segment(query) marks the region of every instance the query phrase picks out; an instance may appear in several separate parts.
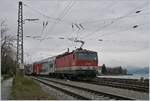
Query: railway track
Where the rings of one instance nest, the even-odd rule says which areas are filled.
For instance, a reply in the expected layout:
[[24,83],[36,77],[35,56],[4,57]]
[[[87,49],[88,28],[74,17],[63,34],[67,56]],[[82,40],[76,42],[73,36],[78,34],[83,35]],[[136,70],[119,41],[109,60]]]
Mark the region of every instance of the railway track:
[[73,83],[71,84],[72,81],[69,81],[67,82],[64,80],[53,79],[40,77],[36,78],[37,77],[31,77],[34,79],[48,86],[50,86],[66,93],[72,96],[73,96],[78,99],[87,100],[115,100],[113,99],[122,100],[135,100],[135,98],[127,97],[114,94],[107,93],[94,90],[94,89],[82,87],[83,86],[76,85]]
[[[142,93],[129,90],[124,90],[119,88],[115,88],[103,86],[99,86],[97,85],[84,83],[71,81],[68,81],[60,79],[42,78],[44,77],[40,78],[42,77],[38,78],[35,79],[40,79],[40,83],[42,79],[43,80],[45,81],[43,82],[48,82],[46,83],[45,84],[49,83],[49,82],[54,83],[53,86],[61,86],[58,88],[55,88],[59,90],[59,89],[64,92],[72,96],[74,96],[79,99],[89,99],[96,100],[94,99],[99,100],[97,99],[102,100],[109,100],[113,99],[114,101],[114,99],[125,100],[139,100],[143,99],[141,100],[149,99],[149,97],[148,93]],[[47,85],[51,86],[49,84]],[[66,90],[67,88],[67,92]]]
[[[85,83],[89,83],[98,85],[102,85],[114,87],[118,88],[129,89],[130,90],[144,92],[149,93],[149,85],[144,83],[143,85],[141,81],[141,84],[137,83],[139,84],[134,83],[130,83],[126,81],[127,82],[123,81],[125,82],[120,82],[116,80],[115,82],[115,80],[113,81],[109,80],[111,81],[107,80],[99,79],[95,79],[91,81],[84,81]],[[82,80],[81,82],[83,82]]]

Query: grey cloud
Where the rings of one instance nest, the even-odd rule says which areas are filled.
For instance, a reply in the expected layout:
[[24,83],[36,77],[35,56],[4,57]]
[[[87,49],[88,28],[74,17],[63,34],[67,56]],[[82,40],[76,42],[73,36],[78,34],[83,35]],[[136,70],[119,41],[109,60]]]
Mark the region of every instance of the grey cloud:
[[[77,36],[77,32],[80,39],[85,40],[85,44],[84,48],[91,49],[96,51],[103,55],[99,55],[100,63],[107,63],[107,65],[121,64],[128,65],[134,64],[139,65],[147,65],[147,52],[142,51],[148,51],[148,45],[147,41],[149,40],[148,35],[149,35],[148,22],[149,15],[148,14],[149,10],[148,9],[148,0],[98,0],[89,1],[85,0],[78,0],[73,2],[74,4],[61,21],[54,26],[53,30],[50,29],[55,21],[51,19],[44,17],[36,12],[32,10],[28,7],[23,7],[24,13],[24,18],[39,18],[40,20],[36,22],[26,22],[24,25],[24,48],[25,52],[29,54],[30,56],[25,55],[25,60],[28,62],[32,60],[32,62],[44,58],[48,57],[52,55],[56,55],[66,51],[69,46],[71,50],[75,49],[75,45],[80,46],[80,43],[73,43],[68,40],[60,40],[59,37],[71,38]],[[57,18],[66,6],[71,1],[67,1],[51,0],[52,1],[44,0],[23,0],[23,3],[27,4],[37,10],[50,17]],[[1,18],[7,18],[8,27],[12,30],[9,31],[13,33],[12,35],[16,35],[17,31],[17,20],[18,0],[1,0],[0,9],[1,14]],[[71,27],[72,23],[76,23],[80,24],[81,22],[85,29],[81,31],[73,30]],[[40,35],[44,38],[53,37],[52,39],[43,40],[42,42],[34,39],[25,37],[26,35],[32,36],[36,36]],[[126,15],[131,12],[129,16],[117,21],[112,24],[113,19]],[[42,34],[43,25],[43,21],[48,21],[48,24]],[[121,56],[124,57],[123,61],[117,62],[113,62],[119,60]],[[135,25],[140,25],[135,29],[131,28]],[[98,39],[108,40],[107,41],[99,42]],[[137,14],[135,12],[138,10],[143,10]],[[113,58],[112,61],[109,55],[110,53]],[[125,59],[126,58],[132,58],[131,60]],[[119,42],[121,41],[127,41],[125,42]],[[132,41],[138,41],[137,43]],[[92,22],[94,23],[87,23]]]

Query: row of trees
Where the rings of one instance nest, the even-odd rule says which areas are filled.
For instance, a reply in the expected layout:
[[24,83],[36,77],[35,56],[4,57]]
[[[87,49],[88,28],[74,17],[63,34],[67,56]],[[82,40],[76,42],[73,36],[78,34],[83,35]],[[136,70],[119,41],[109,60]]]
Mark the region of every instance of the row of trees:
[[106,74],[107,72],[107,70],[105,64],[103,64],[101,68],[101,72],[102,74]]
[[107,67],[107,69],[104,63],[101,68],[101,73],[107,75],[127,75],[127,70],[122,68],[121,66],[117,66],[112,68],[113,67]]
[[16,69],[15,55],[16,53],[15,49],[14,44],[15,39],[14,36],[13,36],[8,33],[9,31],[8,26],[7,28],[6,21],[4,20],[0,22],[0,27],[1,33],[0,31],[1,35],[1,72],[2,76],[4,74],[13,75],[15,73]]

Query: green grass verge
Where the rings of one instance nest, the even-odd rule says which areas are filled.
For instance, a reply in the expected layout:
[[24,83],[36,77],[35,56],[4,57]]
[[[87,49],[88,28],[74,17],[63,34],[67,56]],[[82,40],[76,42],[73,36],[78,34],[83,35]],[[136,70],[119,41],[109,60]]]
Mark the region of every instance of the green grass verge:
[[31,79],[27,77],[20,76],[16,76],[13,81],[13,83],[11,95],[10,99],[13,100],[53,100],[57,99],[53,96],[48,95],[47,93],[43,91],[38,83],[36,83]]

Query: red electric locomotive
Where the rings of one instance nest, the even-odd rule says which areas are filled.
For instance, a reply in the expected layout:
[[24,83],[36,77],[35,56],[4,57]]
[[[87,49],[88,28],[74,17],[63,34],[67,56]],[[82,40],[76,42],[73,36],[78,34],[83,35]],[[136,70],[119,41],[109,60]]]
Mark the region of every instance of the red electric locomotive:
[[98,59],[97,52],[92,51],[80,48],[71,52],[67,52],[63,54],[53,57],[48,58],[35,63],[34,64],[34,74],[38,75],[42,75],[42,74],[51,76],[64,78],[73,79],[90,79],[96,77],[98,66]]
[[98,65],[98,59],[97,52],[87,50],[83,50],[84,49],[81,49],[81,48],[71,52],[67,52],[64,54],[57,56],[56,57],[55,64],[56,62],[56,69],[57,73],[59,73],[63,75],[68,78],[72,78],[81,79],[81,78],[83,79],[92,78],[96,76]]

